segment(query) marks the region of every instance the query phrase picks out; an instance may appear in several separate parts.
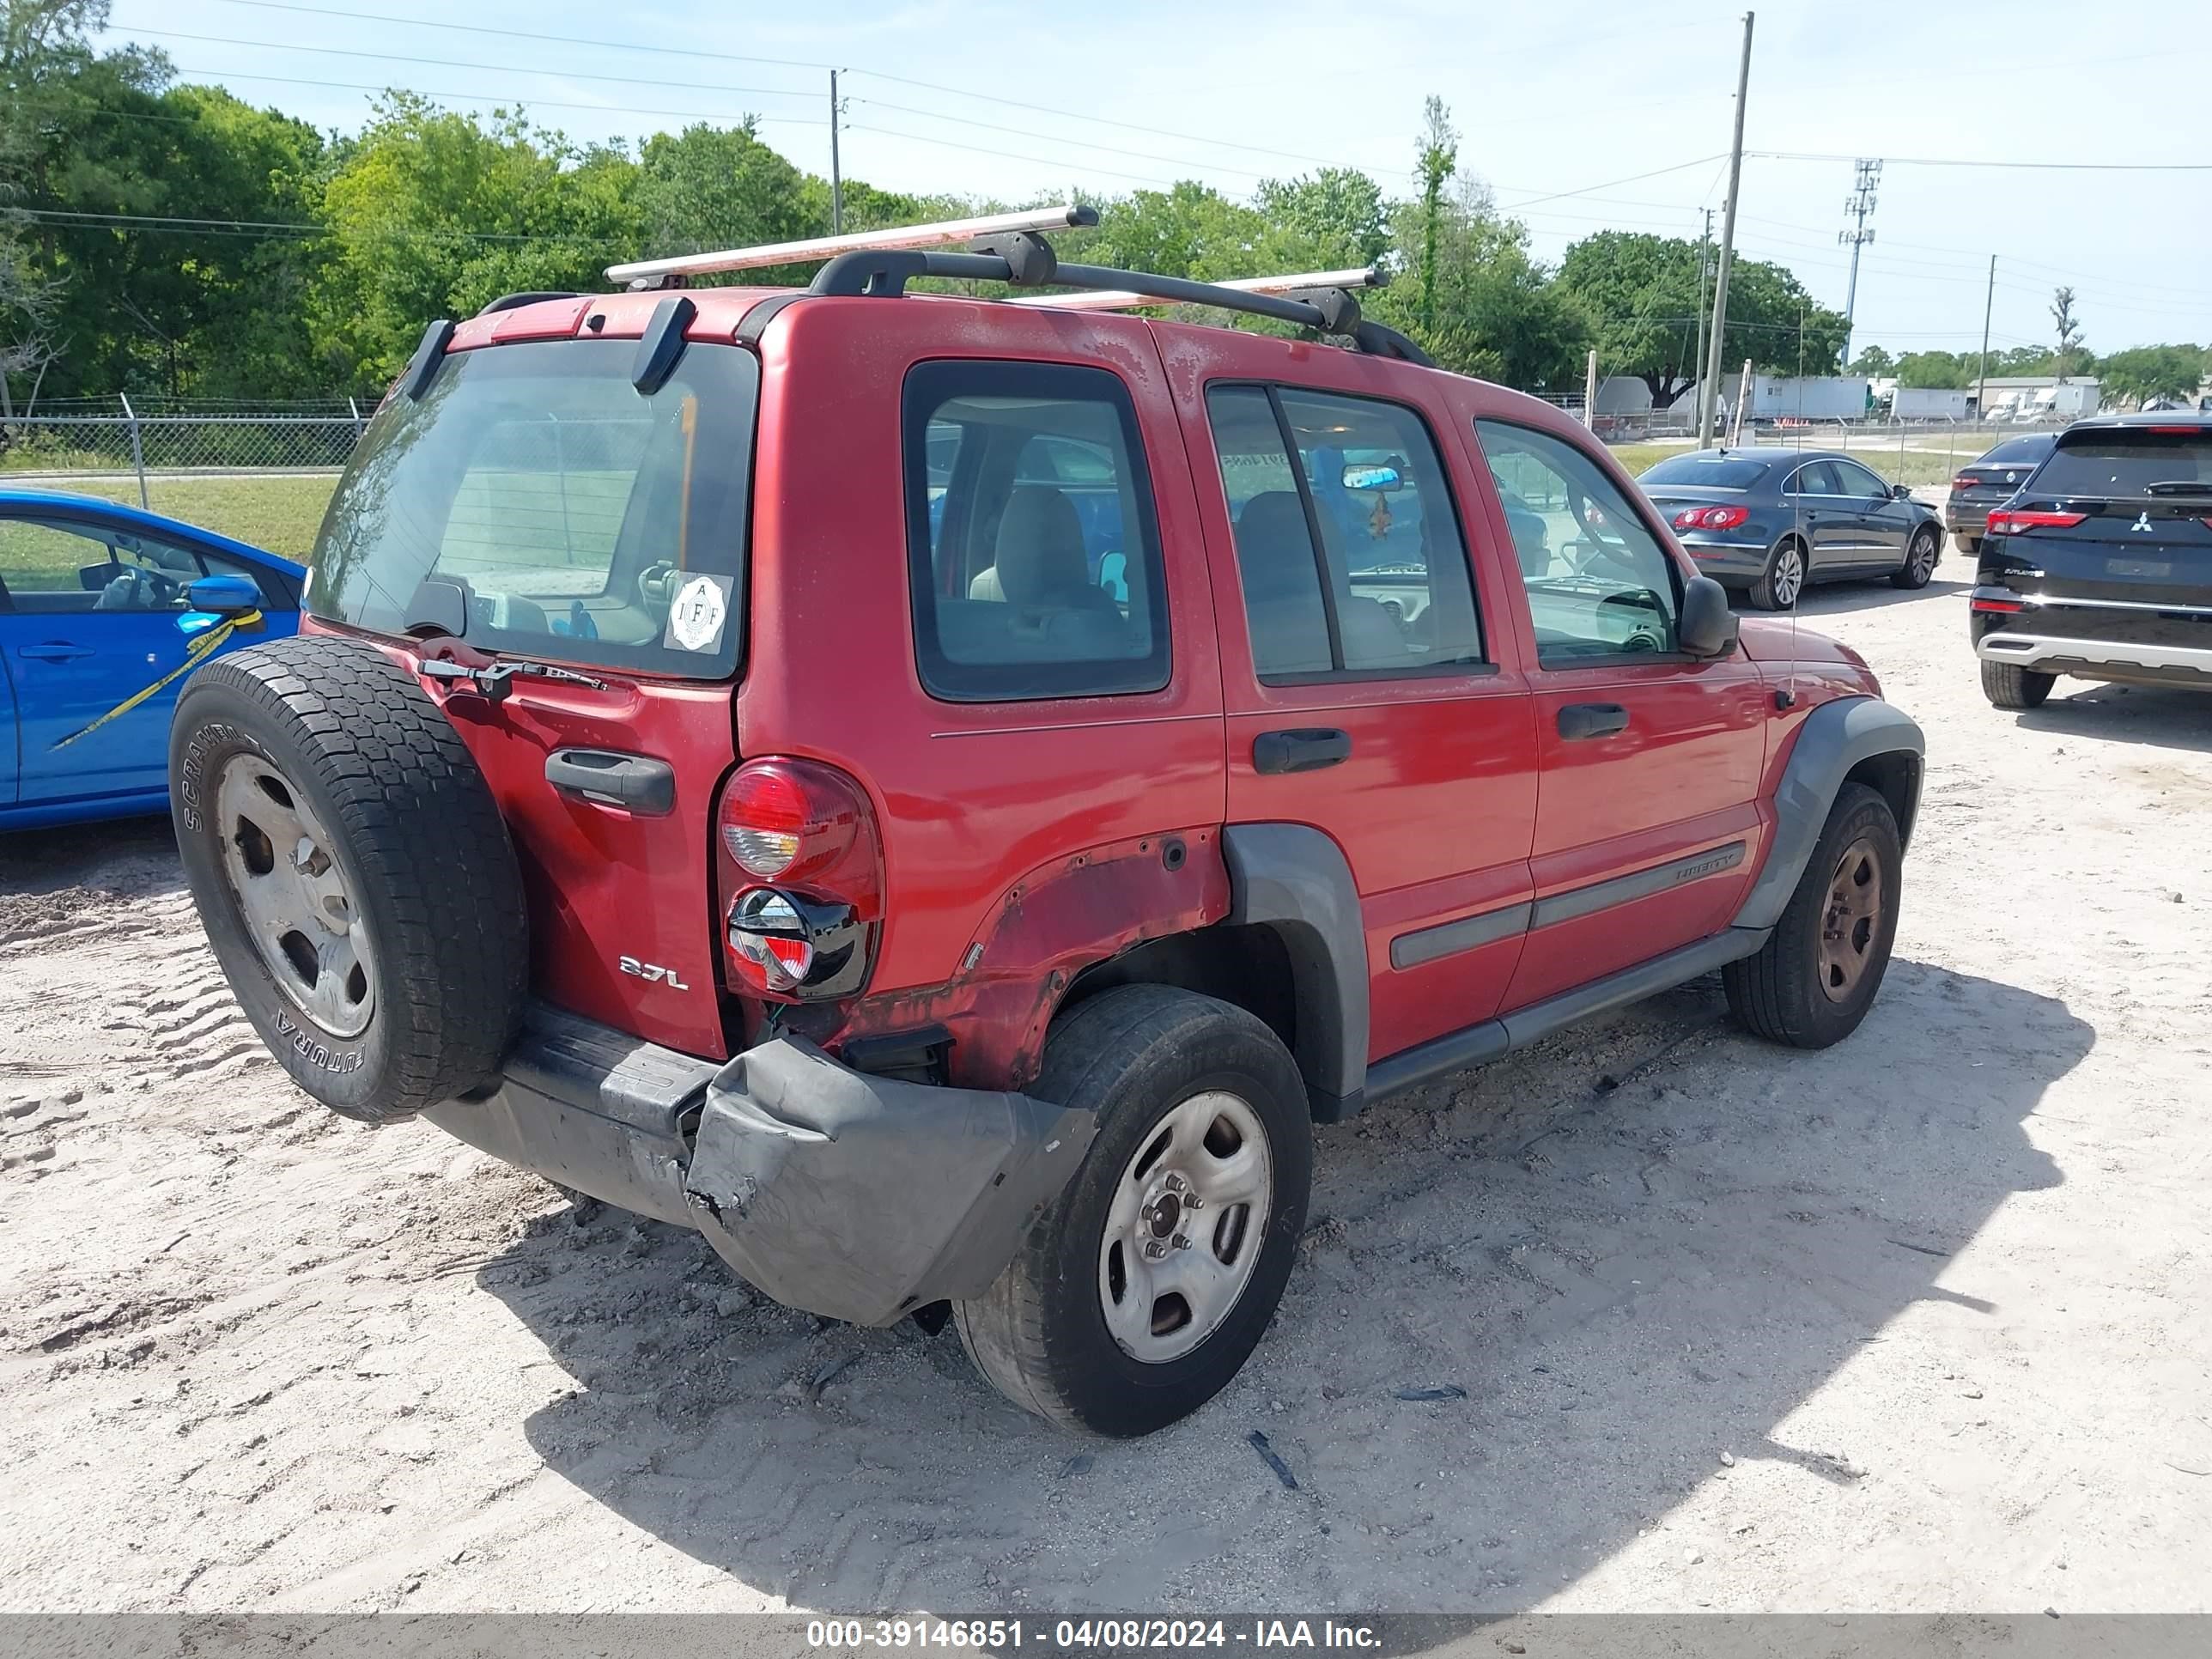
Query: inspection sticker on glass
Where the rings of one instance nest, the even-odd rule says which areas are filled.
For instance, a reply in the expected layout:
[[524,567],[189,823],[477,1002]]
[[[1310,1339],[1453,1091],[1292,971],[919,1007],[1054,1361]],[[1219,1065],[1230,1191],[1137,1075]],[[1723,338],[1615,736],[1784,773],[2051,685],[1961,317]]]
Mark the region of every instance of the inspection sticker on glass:
[[690,652],[712,652],[720,647],[728,615],[732,580],[731,576],[697,573],[684,579],[671,605],[664,641],[665,646]]

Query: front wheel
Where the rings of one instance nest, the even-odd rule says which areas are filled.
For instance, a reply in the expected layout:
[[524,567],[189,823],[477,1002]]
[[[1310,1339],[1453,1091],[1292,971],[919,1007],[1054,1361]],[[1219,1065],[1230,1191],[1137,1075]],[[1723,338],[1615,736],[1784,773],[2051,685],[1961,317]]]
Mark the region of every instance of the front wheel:
[[1892,585],[1902,589],[1914,590],[1926,587],[1940,559],[1941,535],[1933,525],[1924,525],[1914,532],[1909,543],[1905,562],[1891,577]]
[[1733,1013],[1753,1033],[1790,1047],[1825,1048],[1852,1033],[1863,1020],[1885,975],[1897,926],[1901,875],[1901,846],[1896,822],[1886,799],[1865,785],[1847,782],[1838,793],[1821,836],[1783,915],[1761,951],[1724,969],[1723,986]]
[[1802,592],[1807,568],[1803,544],[1794,538],[1786,537],[1771,550],[1760,576],[1749,591],[1750,602],[1757,608],[1770,611],[1785,611],[1794,607]]
[[1175,988],[1138,984],[1103,991],[1054,1024],[1034,1096],[1097,1114],[1097,1136],[1073,1182],[1034,1226],[1022,1250],[983,1297],[954,1305],[962,1342],[980,1371],[1017,1405],[1066,1425],[1121,1437],[1149,1433],[1197,1409],[1231,1381],[1261,1339],[1282,1294],[1305,1217],[1311,1172],[1311,1121],[1298,1070],[1282,1042],[1256,1017],[1231,1005]]

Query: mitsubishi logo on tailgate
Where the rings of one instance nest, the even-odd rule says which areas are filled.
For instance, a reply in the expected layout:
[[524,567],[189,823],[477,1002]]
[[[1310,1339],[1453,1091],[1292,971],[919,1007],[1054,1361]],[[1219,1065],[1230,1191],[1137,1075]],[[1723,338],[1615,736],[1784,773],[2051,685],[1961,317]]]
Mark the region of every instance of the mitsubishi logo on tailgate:
[[2153,530],[2146,509],[2139,514],[2138,519],[2130,528],[2133,532],[2148,533]]

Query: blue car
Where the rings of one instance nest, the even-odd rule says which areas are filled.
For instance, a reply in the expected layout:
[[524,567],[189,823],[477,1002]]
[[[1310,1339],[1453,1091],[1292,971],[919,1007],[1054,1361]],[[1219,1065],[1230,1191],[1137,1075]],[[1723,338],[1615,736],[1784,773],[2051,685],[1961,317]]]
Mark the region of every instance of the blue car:
[[101,500],[59,493],[0,489],[0,830],[166,811],[167,732],[184,675],[206,658],[256,639],[295,631],[303,567],[263,550],[174,520]]

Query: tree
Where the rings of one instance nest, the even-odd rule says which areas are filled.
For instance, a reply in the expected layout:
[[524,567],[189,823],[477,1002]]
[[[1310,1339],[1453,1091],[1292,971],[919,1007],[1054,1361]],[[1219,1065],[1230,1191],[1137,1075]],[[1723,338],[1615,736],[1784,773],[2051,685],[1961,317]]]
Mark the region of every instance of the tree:
[[2071,358],[2081,338],[2081,332],[2074,307],[2075,293],[2070,287],[2062,286],[2055,289],[2051,312],[2056,327],[2057,343],[2054,374],[2063,382],[2068,373]]
[[1906,353],[1894,365],[1899,386],[1914,388],[1961,389],[1972,383],[1978,366],[1978,354],[1971,361],[1940,349]]
[[60,347],[57,319],[63,292],[37,245],[33,217],[21,204],[43,182],[41,131],[48,125],[56,91],[92,55],[87,37],[106,28],[109,9],[106,0],[0,0],[0,414],[12,413],[15,377],[29,376],[32,398]]
[[2100,370],[2103,390],[2141,404],[2154,398],[2195,400],[2205,368],[2205,353],[2194,343],[2183,345],[2150,345],[2136,347],[2112,353],[2100,361]]
[[1417,142],[1417,174],[1421,182],[1421,237],[1419,266],[1419,316],[1424,327],[1434,328],[1436,319],[1436,267],[1443,186],[1456,167],[1457,135],[1449,123],[1448,109],[1440,98],[1431,94],[1424,101],[1422,129]]
[[[1638,233],[1604,230],[1568,247],[1559,279],[1582,306],[1595,329],[1602,369],[1641,377],[1650,390],[1654,408],[1669,408],[1695,381],[1703,367],[1696,362],[1699,248],[1693,241]],[[1846,329],[1841,314],[1819,306],[1787,269],[1765,262],[1739,259],[1732,264],[1729,311],[1721,360],[1730,368],[1747,358],[1760,370],[1813,375],[1834,373]]]
[[307,315],[327,374],[343,386],[380,388],[404,363],[430,319],[469,316],[494,297],[513,291],[589,289],[605,287],[604,266],[632,255],[644,240],[635,163],[609,146],[580,149],[518,113],[497,112],[488,125],[474,116],[447,112],[411,94],[387,93],[369,125],[328,181],[323,198],[329,251],[307,295]]
[[1287,180],[1263,180],[1255,195],[1254,208],[1265,222],[1267,260],[1280,270],[1329,269],[1371,264],[1380,260],[1392,242],[1388,212],[1380,186],[1369,175],[1357,169],[1330,167]]
[[1887,350],[1875,344],[1869,344],[1863,348],[1850,365],[1850,373],[1872,379],[1891,374],[1897,362]]

